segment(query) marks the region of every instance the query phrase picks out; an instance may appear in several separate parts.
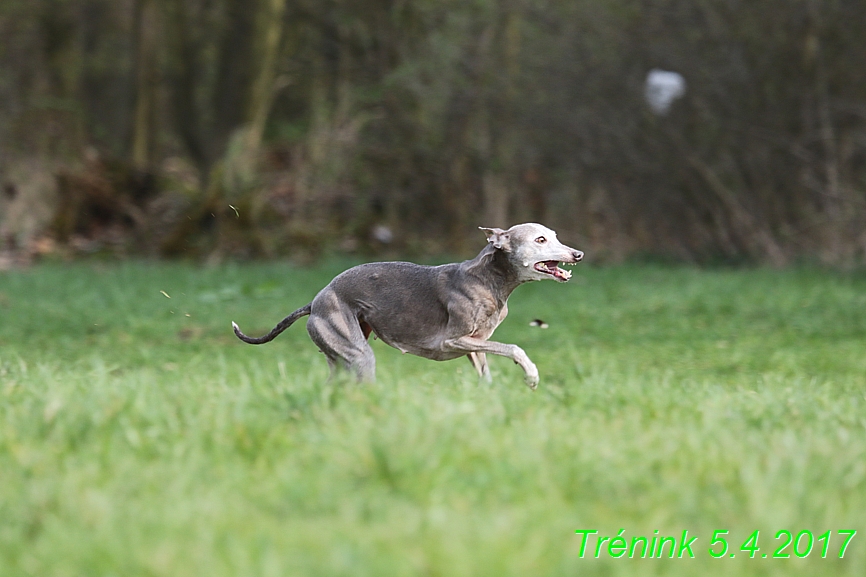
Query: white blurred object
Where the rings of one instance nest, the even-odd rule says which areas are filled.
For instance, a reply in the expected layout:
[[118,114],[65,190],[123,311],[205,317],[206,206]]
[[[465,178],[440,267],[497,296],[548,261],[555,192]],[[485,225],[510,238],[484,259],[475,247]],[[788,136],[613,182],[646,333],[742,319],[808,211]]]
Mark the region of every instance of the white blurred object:
[[645,86],[645,98],[648,104],[654,113],[660,115],[666,115],[674,101],[684,96],[686,89],[686,82],[683,76],[676,72],[657,69],[651,69],[647,76]]
[[384,244],[388,244],[392,242],[393,238],[393,234],[390,228],[384,225],[377,225],[373,227],[371,232],[371,236],[377,241]]

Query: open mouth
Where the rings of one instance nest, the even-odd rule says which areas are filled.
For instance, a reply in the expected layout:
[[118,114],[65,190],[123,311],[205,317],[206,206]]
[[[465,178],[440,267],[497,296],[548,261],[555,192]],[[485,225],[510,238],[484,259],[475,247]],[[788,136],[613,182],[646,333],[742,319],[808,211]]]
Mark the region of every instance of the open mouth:
[[572,277],[572,272],[558,267],[560,261],[553,260],[548,261],[542,261],[535,263],[534,268],[538,271],[552,276],[561,282],[566,282]]

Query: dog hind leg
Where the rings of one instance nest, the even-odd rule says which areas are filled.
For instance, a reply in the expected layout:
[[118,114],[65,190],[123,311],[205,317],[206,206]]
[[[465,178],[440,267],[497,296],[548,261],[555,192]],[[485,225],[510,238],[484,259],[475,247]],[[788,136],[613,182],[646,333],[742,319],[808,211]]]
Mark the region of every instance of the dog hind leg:
[[336,368],[344,368],[354,373],[359,381],[375,381],[375,356],[365,336],[357,319],[340,311],[336,311],[324,316],[313,313],[307,324],[307,330],[312,340],[326,356],[333,373]]

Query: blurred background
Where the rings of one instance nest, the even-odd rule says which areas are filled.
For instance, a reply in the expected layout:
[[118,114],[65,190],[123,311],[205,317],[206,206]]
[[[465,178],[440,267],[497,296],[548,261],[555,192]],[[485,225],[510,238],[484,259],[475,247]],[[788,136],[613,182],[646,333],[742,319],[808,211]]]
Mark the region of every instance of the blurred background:
[[96,254],[223,259],[285,257],[310,260],[336,253],[413,256],[475,253],[484,242],[476,228],[539,220],[598,262],[650,257],[692,262],[760,262],[779,266],[804,259],[845,266],[864,261],[866,248],[866,4],[861,0],[180,0],[3,0],[0,4],[0,268],[44,258]]

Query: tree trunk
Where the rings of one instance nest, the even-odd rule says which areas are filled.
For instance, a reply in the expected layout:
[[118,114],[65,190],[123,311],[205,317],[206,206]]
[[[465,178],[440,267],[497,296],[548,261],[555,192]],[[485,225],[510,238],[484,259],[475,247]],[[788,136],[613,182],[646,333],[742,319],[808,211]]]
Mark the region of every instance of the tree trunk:
[[199,171],[200,178],[204,183],[209,177],[210,164],[202,132],[202,115],[196,100],[196,89],[200,79],[201,64],[199,60],[200,48],[192,30],[185,3],[181,0],[166,0],[165,4],[167,39],[172,47],[173,67],[169,81],[171,88],[172,111],[176,130],[187,152]]
[[283,19],[286,7],[286,0],[267,0],[261,14],[260,35],[263,39],[261,50],[261,64],[253,84],[250,100],[250,116],[249,129],[247,135],[247,145],[251,152],[257,151],[261,143],[266,123],[271,107],[276,89],[275,82],[283,30]]
[[156,60],[157,31],[156,10],[153,0],[136,0],[134,14],[134,23],[136,63],[136,94],[133,118],[131,161],[134,169],[143,172],[152,172],[156,150],[157,131],[156,120],[157,93]]

